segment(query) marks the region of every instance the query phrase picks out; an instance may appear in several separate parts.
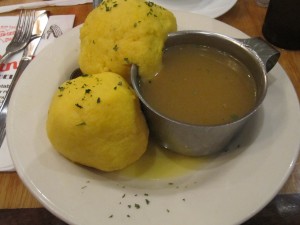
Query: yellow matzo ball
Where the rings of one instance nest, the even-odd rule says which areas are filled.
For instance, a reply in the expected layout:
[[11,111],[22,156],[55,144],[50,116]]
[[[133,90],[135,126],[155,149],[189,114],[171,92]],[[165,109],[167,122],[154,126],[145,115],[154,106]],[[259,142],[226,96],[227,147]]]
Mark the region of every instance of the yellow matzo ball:
[[93,74],[105,71],[110,71],[121,75],[129,82],[130,68],[131,64],[138,64],[140,75],[144,77],[152,77],[154,73],[159,70],[162,62],[162,49],[168,33],[177,30],[176,18],[171,12],[151,2],[146,2],[142,0],[106,0],[101,3],[99,7],[93,10],[88,16],[83,25],[80,32],[81,46],[79,60],[79,64],[82,71],[88,74]]
[[100,74],[83,76],[63,83],[55,94],[49,109],[47,123],[47,131],[49,139],[56,150],[70,160],[87,166],[96,168],[105,171],[112,171],[121,169],[137,160],[145,151],[147,147],[148,137],[148,129],[143,115],[141,111],[138,99],[123,77],[114,73],[109,72],[105,72]]

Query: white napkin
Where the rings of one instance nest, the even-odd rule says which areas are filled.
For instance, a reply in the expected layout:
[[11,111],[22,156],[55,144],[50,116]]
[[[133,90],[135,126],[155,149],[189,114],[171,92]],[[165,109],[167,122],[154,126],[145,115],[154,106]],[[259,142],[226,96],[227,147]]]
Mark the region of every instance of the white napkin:
[[90,3],[93,1],[91,0],[53,0],[49,1],[45,1],[28,3],[19,4],[4,6],[0,7],[0,13],[2,13],[20,9],[31,9],[44,7],[49,6],[61,6],[76,5],[81,4]]
[[[35,54],[37,55],[41,50],[54,40],[72,28],[74,23],[75,15],[62,15],[58,16],[50,16],[44,34]],[[22,55],[22,51],[8,59],[6,63],[0,65],[0,105],[1,105],[12,79],[12,77],[16,71],[17,67]],[[13,36],[16,26],[18,18],[17,16],[8,16],[4,17],[0,17],[0,54],[4,54],[6,47],[9,43]],[[12,161],[10,155],[7,143],[6,138],[5,138],[1,147],[0,148],[0,171],[15,171],[14,166]]]

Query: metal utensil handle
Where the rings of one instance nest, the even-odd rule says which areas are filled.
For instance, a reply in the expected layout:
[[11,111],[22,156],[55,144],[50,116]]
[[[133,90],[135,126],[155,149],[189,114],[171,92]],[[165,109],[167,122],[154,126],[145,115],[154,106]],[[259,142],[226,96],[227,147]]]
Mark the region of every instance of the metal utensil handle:
[[9,87],[6,95],[0,109],[0,147],[2,146],[6,133],[6,123],[7,111],[10,98],[12,94],[12,92],[19,78],[23,72],[24,70],[30,62],[30,60],[21,60],[17,70],[15,74],[12,79],[11,83]]
[[0,60],[0,65],[5,62],[6,62],[7,58],[9,58],[12,54],[12,52],[8,52],[4,54]]
[[93,0],[93,8],[99,7],[97,6],[103,1],[101,0]]
[[257,54],[264,64],[265,66],[266,71],[269,72],[275,65],[277,63],[280,56],[280,52],[272,46],[262,39],[258,37],[254,37],[256,38],[240,39],[235,39],[238,40],[243,45],[253,50]]

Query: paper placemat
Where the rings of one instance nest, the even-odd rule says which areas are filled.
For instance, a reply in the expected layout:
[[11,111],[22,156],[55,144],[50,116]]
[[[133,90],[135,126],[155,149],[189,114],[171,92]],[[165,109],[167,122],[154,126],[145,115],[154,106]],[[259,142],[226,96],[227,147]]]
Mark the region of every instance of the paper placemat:
[[2,13],[20,9],[32,9],[45,7],[50,6],[60,6],[77,5],[81,4],[90,3],[93,1],[91,0],[53,0],[49,1],[44,1],[28,3],[19,4],[4,6],[0,7],[0,13]]
[[[43,35],[40,43],[36,51],[35,55],[38,55],[39,52],[43,50],[46,46],[72,28],[74,23],[75,15],[60,15],[56,16],[50,16],[49,20]],[[7,91],[14,75],[18,66],[20,60],[22,56],[23,52],[21,52],[8,59],[8,61],[0,65],[0,104],[1,106]],[[6,47],[9,43],[13,37],[16,26],[18,20],[18,16],[8,16],[4,17],[0,17],[0,55],[4,54]],[[15,171],[14,167],[9,151],[7,143],[6,138],[5,138],[1,147],[0,148],[0,171]]]

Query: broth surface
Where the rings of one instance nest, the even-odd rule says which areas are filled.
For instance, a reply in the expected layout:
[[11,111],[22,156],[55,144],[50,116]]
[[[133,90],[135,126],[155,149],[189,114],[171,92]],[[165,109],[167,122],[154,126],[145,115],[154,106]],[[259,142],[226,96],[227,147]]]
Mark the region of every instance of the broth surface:
[[175,120],[191,124],[202,125],[212,125],[223,124],[234,121],[248,113],[255,104],[256,98],[256,87],[254,79],[248,69],[242,63],[226,53],[221,52],[216,49],[209,47],[197,45],[178,45],[166,49],[163,58],[163,67],[152,80],[146,81],[141,81],[140,86],[142,94],[149,105],[162,114]]

